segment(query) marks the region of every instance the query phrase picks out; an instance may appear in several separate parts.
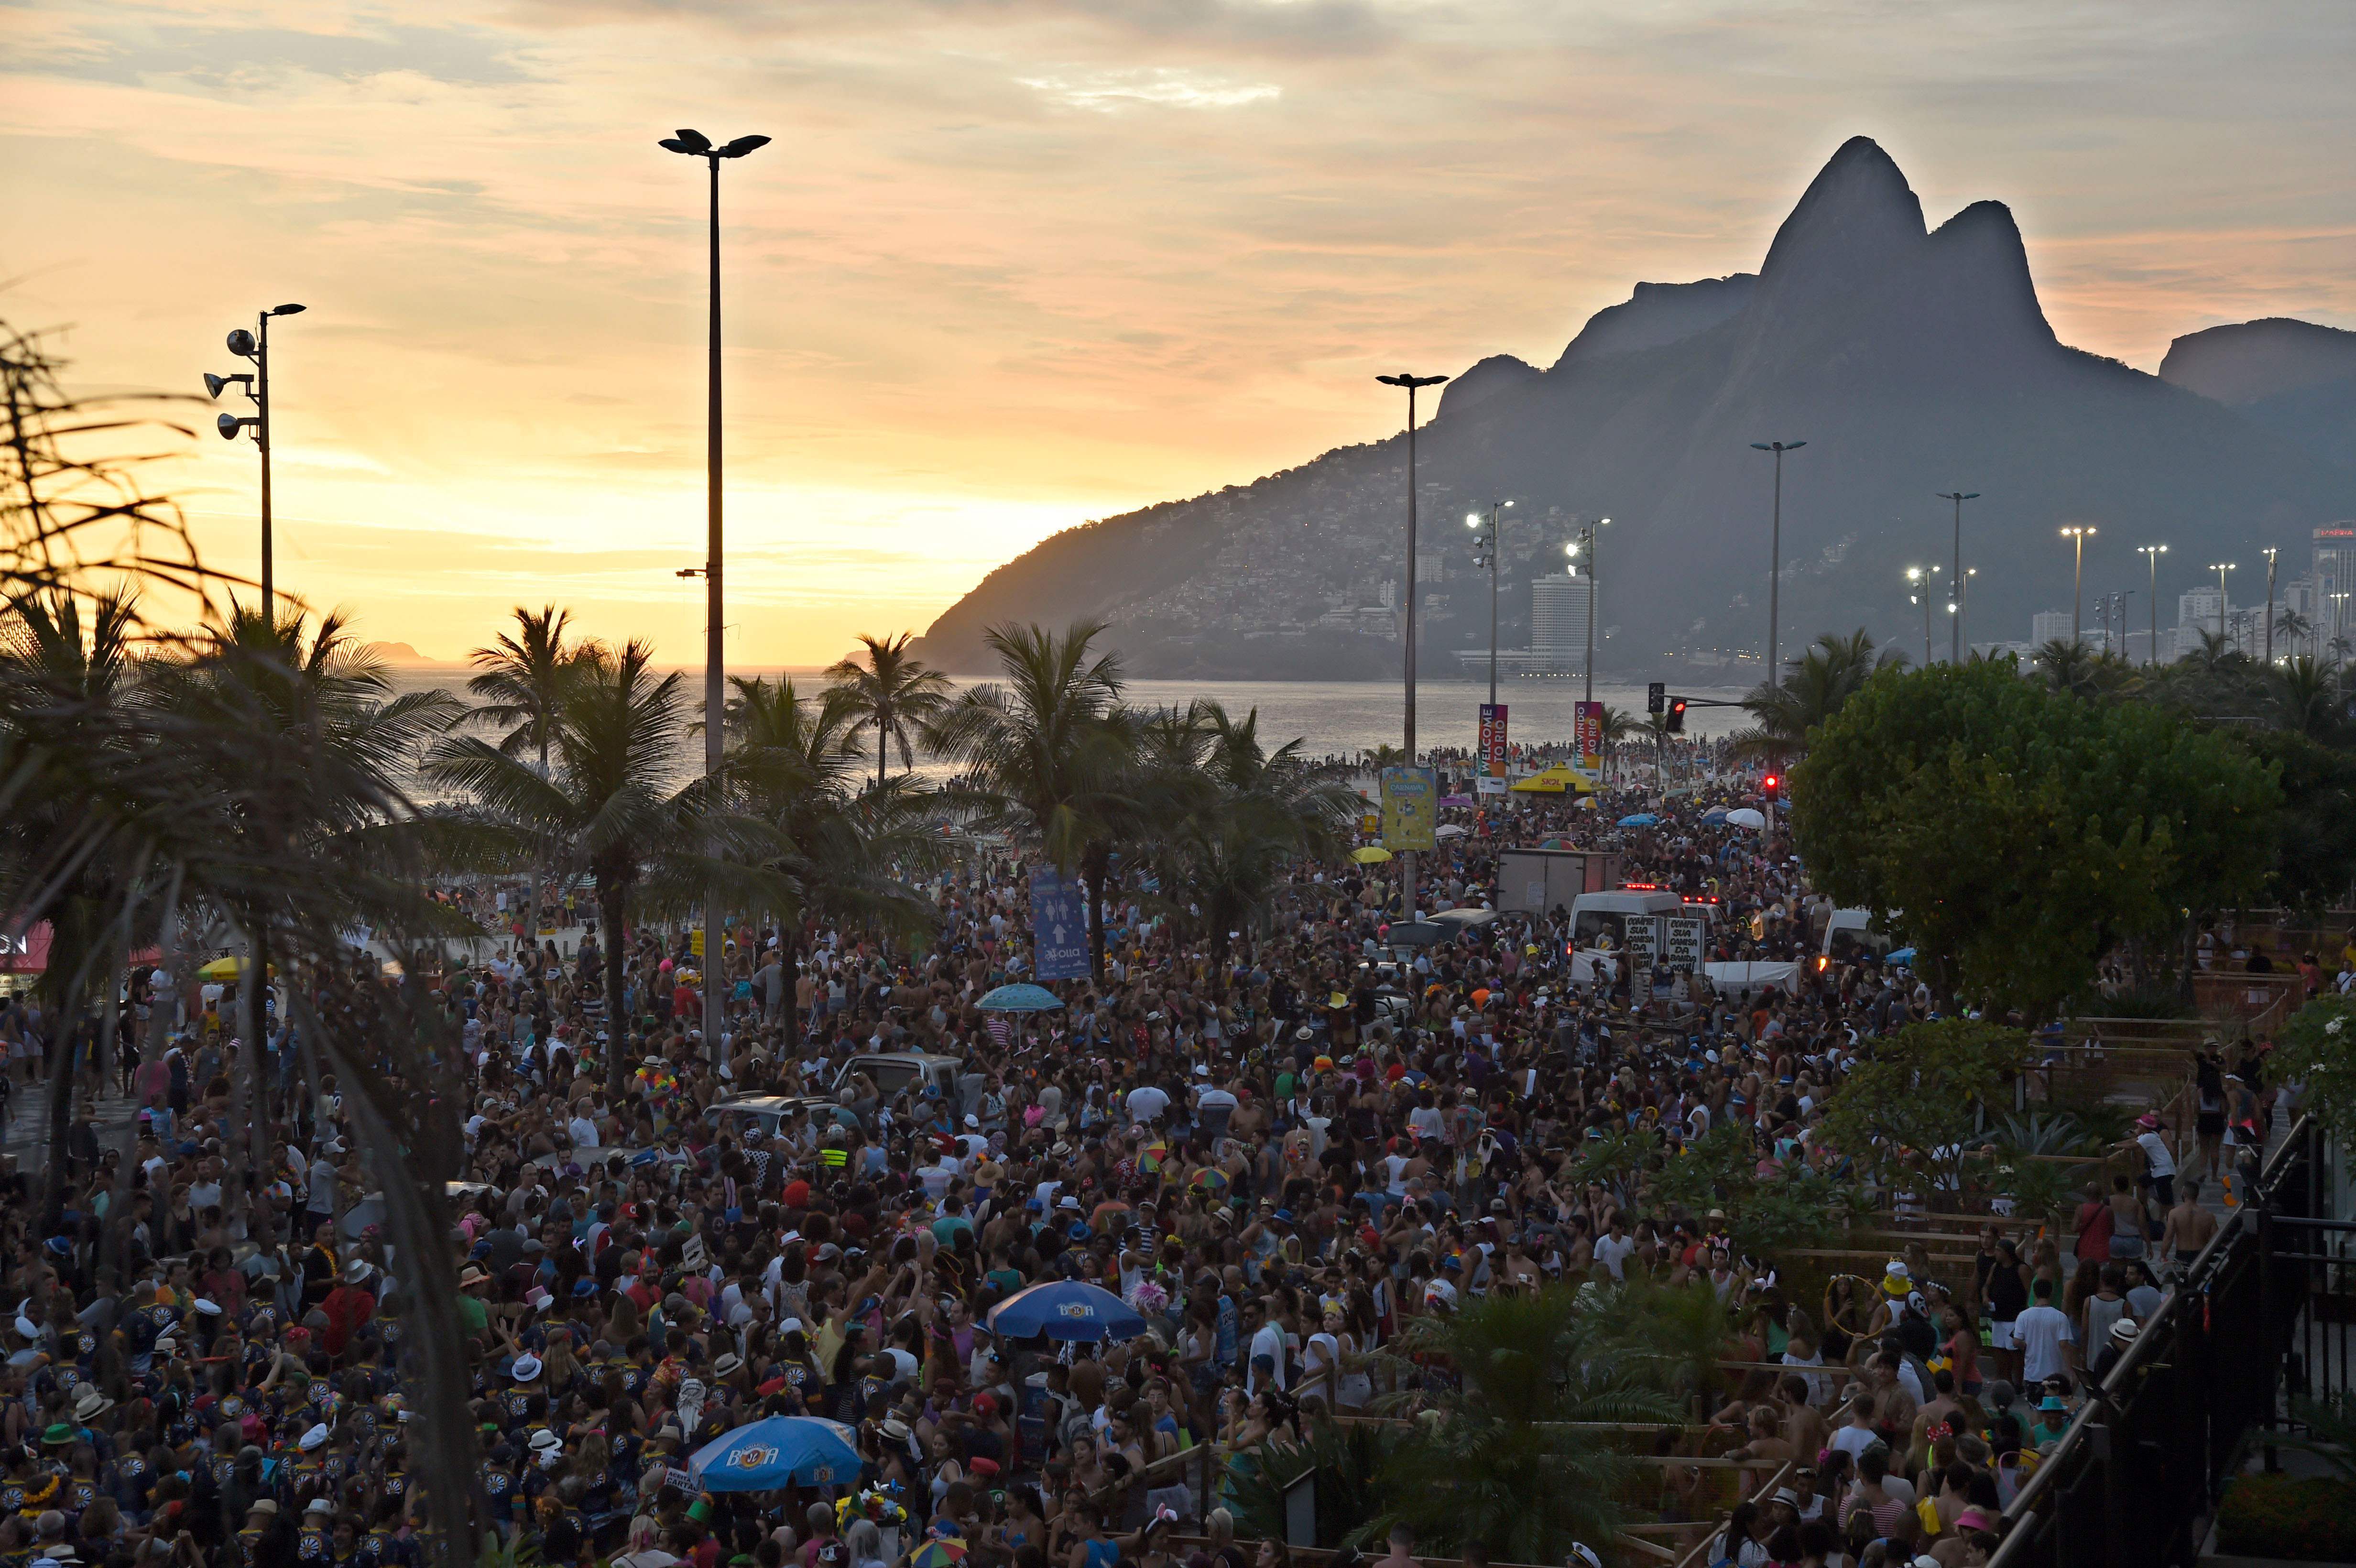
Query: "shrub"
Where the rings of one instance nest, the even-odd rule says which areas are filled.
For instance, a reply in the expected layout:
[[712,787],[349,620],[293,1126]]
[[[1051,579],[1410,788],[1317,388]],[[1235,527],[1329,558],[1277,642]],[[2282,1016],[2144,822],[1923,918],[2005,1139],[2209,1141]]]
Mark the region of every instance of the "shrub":
[[2356,1558],[2356,1486],[2328,1478],[2293,1479],[2283,1476],[2246,1475],[2235,1478],[2225,1492],[2219,1512],[2218,1549],[2221,1552],[2293,1561],[2344,1563]]

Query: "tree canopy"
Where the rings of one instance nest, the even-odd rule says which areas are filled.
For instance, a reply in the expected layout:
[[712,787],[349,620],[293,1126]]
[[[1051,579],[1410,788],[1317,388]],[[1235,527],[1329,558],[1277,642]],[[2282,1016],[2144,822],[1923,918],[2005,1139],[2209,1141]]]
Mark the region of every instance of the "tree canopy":
[[2190,912],[2238,902],[2259,890],[2271,868],[2273,821],[2282,798],[2275,770],[2232,740],[2147,702],[2101,703],[2023,678],[2008,659],[1877,673],[1813,733],[1808,756],[1792,773],[1794,836],[1817,885],[1843,902],[1886,912],[1944,988],[2044,1018],[2087,987],[2101,956],[2124,938],[2173,938]]

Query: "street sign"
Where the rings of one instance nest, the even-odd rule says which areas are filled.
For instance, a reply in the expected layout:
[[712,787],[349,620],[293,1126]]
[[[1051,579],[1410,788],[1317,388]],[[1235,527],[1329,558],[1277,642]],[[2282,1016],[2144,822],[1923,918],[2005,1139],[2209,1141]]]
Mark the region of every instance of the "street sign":
[[1666,967],[1690,974],[1700,971],[1706,921],[1699,917],[1667,917],[1666,922]]

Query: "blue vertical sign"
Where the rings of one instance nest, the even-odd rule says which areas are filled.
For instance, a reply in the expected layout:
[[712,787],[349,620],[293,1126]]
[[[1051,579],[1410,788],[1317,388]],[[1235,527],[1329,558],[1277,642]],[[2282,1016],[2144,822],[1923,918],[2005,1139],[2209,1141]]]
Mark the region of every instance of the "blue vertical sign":
[[1084,979],[1089,973],[1085,888],[1077,879],[1066,877],[1051,865],[1034,867],[1029,875],[1033,947],[1034,979],[1041,981]]

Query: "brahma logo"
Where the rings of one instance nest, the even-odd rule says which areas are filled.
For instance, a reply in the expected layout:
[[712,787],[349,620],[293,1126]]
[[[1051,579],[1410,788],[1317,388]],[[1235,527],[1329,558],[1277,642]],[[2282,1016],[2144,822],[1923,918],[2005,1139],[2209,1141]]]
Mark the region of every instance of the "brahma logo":
[[1060,1315],[1069,1319],[1087,1320],[1093,1317],[1093,1309],[1087,1304],[1080,1302],[1072,1302],[1061,1305],[1057,1309]]
[[823,1486],[832,1484],[835,1473],[833,1466],[821,1464],[812,1471],[809,1479],[809,1484]]
[[775,1462],[778,1456],[778,1449],[767,1446],[748,1446],[738,1450],[728,1456],[725,1462],[728,1467],[743,1470],[755,1470]]

